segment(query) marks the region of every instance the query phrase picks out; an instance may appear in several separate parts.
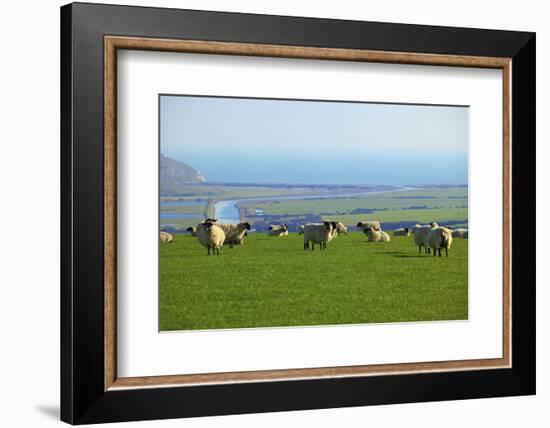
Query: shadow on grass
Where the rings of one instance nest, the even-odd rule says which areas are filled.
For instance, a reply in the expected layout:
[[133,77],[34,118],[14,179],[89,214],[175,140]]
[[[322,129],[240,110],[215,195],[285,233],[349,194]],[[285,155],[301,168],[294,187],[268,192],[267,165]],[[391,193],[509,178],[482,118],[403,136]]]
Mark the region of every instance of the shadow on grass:
[[405,253],[401,252],[390,251],[384,253],[394,257],[401,258],[424,258],[429,255],[421,254],[417,254]]

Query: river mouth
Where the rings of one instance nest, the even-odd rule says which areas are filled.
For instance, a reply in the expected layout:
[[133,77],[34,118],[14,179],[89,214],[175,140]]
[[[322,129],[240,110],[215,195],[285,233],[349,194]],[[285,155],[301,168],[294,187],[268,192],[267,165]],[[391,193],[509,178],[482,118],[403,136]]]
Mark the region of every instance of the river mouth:
[[413,187],[404,186],[386,190],[379,190],[345,193],[306,195],[292,195],[284,196],[262,197],[243,198],[228,200],[223,200],[219,201],[214,204],[214,215],[218,223],[225,224],[233,224],[241,222],[240,212],[237,206],[238,202],[261,201],[290,200],[313,199],[320,199],[343,198],[401,191],[415,190],[417,188]]

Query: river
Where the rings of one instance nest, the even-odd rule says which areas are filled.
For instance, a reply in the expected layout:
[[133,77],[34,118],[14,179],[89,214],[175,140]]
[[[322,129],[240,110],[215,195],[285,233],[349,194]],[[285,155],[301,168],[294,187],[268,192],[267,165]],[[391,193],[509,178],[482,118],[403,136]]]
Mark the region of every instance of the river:
[[227,224],[228,223],[238,223],[241,221],[237,204],[243,201],[262,201],[285,200],[308,199],[320,199],[339,198],[386,193],[400,191],[414,190],[416,187],[404,187],[388,190],[384,190],[349,193],[306,195],[291,195],[285,196],[263,197],[245,198],[230,200],[224,200],[216,202],[214,206],[215,217],[219,223]]

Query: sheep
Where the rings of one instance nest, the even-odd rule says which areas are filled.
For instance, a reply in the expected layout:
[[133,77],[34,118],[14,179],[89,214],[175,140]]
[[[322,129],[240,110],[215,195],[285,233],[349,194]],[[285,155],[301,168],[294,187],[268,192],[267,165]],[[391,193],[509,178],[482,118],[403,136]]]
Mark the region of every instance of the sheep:
[[432,223],[429,225],[422,225],[416,224],[412,230],[413,238],[415,243],[419,248],[419,255],[421,252],[423,246],[426,254],[430,252],[429,248],[426,244],[426,239],[428,235],[432,228],[431,224],[438,224],[436,223]]
[[268,229],[269,230],[268,235],[271,236],[277,237],[286,236],[289,234],[287,225],[286,224],[282,224],[280,225],[270,225]]
[[298,235],[302,235],[304,232],[304,227],[306,226],[302,225],[299,225],[298,228]]
[[224,230],[226,236],[225,240],[224,245],[229,245],[230,249],[235,245],[242,245],[244,241],[244,236],[247,230],[249,230],[252,228],[248,222],[243,222],[238,224],[223,224],[217,225]]
[[160,240],[161,242],[172,243],[173,241],[173,236],[169,233],[162,231],[160,231]]
[[219,226],[215,224],[216,219],[207,219],[203,222],[198,224],[196,228],[196,235],[198,240],[200,244],[207,248],[207,255],[210,255],[212,249],[212,255],[216,254],[220,255],[219,248],[224,244],[226,237],[224,230]]
[[311,223],[304,225],[304,250],[309,250],[309,245],[311,242],[311,250],[313,251],[316,243],[320,245],[320,250],[326,249],[326,243],[334,237],[333,230],[337,228],[336,222],[326,221],[322,223]]
[[390,237],[387,233],[382,231],[376,230],[372,227],[367,227],[364,232],[367,236],[368,240],[368,242],[388,242],[390,241]]
[[394,231],[394,236],[404,236],[408,237],[410,235],[409,228],[407,227],[403,228],[399,228],[395,230]]
[[380,221],[370,220],[364,220],[366,221],[361,221],[357,223],[357,227],[361,228],[364,233],[366,229],[370,227],[376,231],[381,231]]
[[348,228],[340,221],[336,221],[336,226],[335,230],[336,232],[336,236],[338,236],[340,234],[348,234]]
[[438,251],[439,257],[441,257],[441,248],[445,248],[446,256],[448,258],[448,250],[451,246],[453,238],[451,230],[447,228],[438,226],[431,229],[427,237],[425,245],[433,249],[433,253],[434,257]]
[[189,232],[191,236],[196,237],[196,228],[194,227],[189,227],[185,230],[188,232]]
[[456,228],[458,229],[454,229],[450,232],[452,232],[452,237],[455,238],[467,238],[468,229],[462,228]]

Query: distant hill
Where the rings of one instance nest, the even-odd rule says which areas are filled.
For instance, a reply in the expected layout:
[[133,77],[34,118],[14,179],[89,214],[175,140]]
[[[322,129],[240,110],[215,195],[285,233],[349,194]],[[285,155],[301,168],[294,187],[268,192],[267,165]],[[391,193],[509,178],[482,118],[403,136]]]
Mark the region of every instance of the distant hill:
[[162,195],[180,194],[183,191],[182,186],[186,184],[205,182],[206,180],[199,172],[189,165],[183,162],[172,159],[162,154],[161,153],[160,164],[160,191]]

